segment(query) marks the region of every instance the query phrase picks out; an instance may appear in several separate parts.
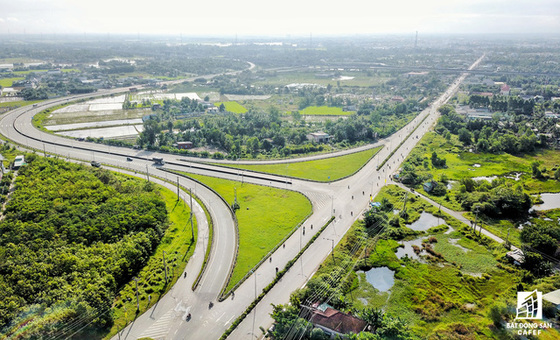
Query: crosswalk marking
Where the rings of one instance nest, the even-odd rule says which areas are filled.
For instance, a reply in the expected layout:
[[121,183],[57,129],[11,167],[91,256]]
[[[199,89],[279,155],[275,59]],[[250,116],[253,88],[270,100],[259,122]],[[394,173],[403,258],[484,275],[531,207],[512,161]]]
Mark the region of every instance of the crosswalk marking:
[[147,337],[155,339],[165,339],[166,336],[170,328],[170,325],[174,318],[175,314],[173,310],[171,310],[166,313],[147,329],[139,338]]

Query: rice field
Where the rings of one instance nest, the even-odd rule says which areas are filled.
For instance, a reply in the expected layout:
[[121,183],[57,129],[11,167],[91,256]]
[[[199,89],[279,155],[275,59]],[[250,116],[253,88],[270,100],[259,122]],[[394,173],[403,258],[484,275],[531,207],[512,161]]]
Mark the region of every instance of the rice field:
[[229,112],[236,113],[243,113],[247,112],[247,109],[240,104],[234,101],[228,101],[226,102],[217,102],[213,104],[217,107],[219,107],[222,103],[225,107],[225,110]]
[[343,109],[339,107],[335,107],[319,106],[321,107],[314,106],[310,106],[300,111],[301,115],[307,115],[330,116],[340,116],[349,115],[355,113],[355,111],[343,111]]

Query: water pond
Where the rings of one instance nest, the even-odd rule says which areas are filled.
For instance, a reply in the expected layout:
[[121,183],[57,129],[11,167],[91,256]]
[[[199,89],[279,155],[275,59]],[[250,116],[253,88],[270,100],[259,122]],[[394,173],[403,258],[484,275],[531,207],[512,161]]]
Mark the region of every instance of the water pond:
[[442,219],[437,217],[429,213],[423,212],[422,212],[419,219],[414,222],[411,224],[405,225],[409,228],[416,231],[424,231],[428,230],[428,229],[445,223],[446,222]]
[[560,209],[560,193],[544,193],[540,195],[544,203],[535,205],[532,208],[535,210],[543,210]]
[[394,272],[387,267],[376,267],[378,268],[373,268],[365,272],[367,282],[377,289],[381,292],[385,292],[389,290],[394,284]]

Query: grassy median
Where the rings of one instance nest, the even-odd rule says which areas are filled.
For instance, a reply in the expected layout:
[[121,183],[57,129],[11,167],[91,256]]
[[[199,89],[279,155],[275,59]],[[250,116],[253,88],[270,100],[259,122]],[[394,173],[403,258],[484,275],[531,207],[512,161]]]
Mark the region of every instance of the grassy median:
[[214,190],[231,205],[235,202],[235,192],[239,206],[236,212],[239,229],[239,251],[235,267],[227,288],[228,291],[238,282],[288,235],[301,222],[312,212],[312,206],[309,200],[302,194],[292,191],[222,179],[207,176],[183,173],[205,184]]
[[247,170],[304,179],[321,182],[328,182],[337,180],[352,175],[362,168],[366,163],[380,151],[382,146],[342,156],[309,161],[274,164],[216,164],[219,165]]

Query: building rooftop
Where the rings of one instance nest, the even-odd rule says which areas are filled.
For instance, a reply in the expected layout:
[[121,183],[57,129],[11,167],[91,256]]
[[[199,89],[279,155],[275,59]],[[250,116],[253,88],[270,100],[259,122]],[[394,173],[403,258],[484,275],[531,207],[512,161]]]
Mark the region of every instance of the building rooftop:
[[367,322],[348,314],[339,311],[326,304],[322,304],[320,305],[314,305],[312,309],[312,316],[310,320],[313,324],[321,326],[341,334],[347,334],[351,332],[357,334],[364,330],[367,326]]
[[556,305],[560,305],[560,289],[553,291],[543,295],[542,297],[544,301],[545,300],[548,301]]

